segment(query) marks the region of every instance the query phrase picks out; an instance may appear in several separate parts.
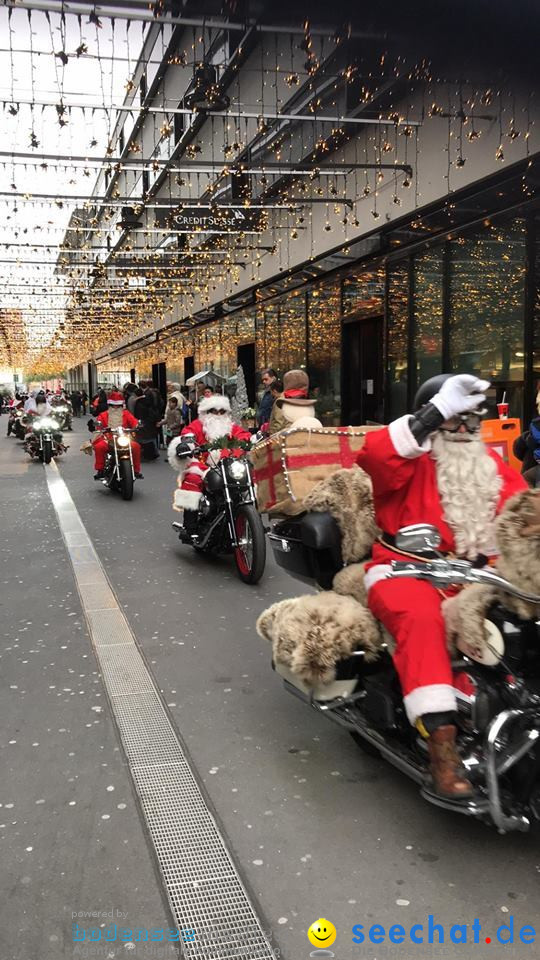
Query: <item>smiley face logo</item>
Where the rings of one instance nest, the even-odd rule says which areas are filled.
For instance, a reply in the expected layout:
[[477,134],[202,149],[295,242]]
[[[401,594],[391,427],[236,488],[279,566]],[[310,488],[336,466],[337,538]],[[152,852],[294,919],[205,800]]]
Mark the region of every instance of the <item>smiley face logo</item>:
[[320,918],[309,927],[307,933],[308,939],[314,946],[323,948],[331,946],[334,942],[336,938],[336,930],[333,924],[324,918]]

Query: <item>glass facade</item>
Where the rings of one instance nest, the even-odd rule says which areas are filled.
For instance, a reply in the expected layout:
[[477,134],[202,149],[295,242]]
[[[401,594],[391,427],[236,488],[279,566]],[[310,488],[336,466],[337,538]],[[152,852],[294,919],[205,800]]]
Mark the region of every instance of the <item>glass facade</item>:
[[387,314],[386,318],[387,328],[387,348],[386,352],[387,362],[387,387],[386,418],[391,421],[407,412],[408,378],[409,305],[409,263],[407,259],[389,266],[387,277]]
[[[169,378],[183,382],[184,357],[195,357],[195,372],[211,367],[227,378],[236,372],[238,347],[254,343],[257,369],[273,366],[281,377],[288,368],[304,368],[308,372],[319,418],[327,425],[348,421],[356,390],[370,396],[378,376],[373,355],[383,353],[375,332],[384,315],[384,385],[380,397],[386,423],[410,410],[418,384],[441,371],[471,372],[492,382],[489,398],[490,413],[496,416],[495,405],[505,391],[512,415],[528,420],[532,414],[531,403],[540,384],[540,223],[533,217],[501,216],[445,239],[390,255],[384,265],[379,261],[356,264],[200,326],[120,359],[126,370],[135,366],[138,377],[150,377],[152,361],[165,360]],[[349,362],[349,348],[363,354],[356,367]],[[355,368],[360,371],[353,391],[346,382]],[[99,368],[112,374],[113,364]]]
[[412,390],[415,391],[421,383],[442,371],[443,293],[443,268],[444,248],[440,247],[421,253],[413,258],[412,336]]
[[532,344],[531,351],[532,355],[531,360],[535,397],[540,388],[540,217],[535,219],[534,228],[534,250],[532,256],[534,281],[532,285],[531,297],[532,305]]
[[507,224],[485,226],[482,230],[458,239],[449,245],[449,370],[476,374],[490,380],[496,391],[496,399],[501,399],[504,391],[510,404],[510,415],[519,416],[523,401],[524,365],[524,315],[526,259],[526,224],[522,219],[517,219]]
[[341,375],[341,285],[338,279],[328,281],[310,289],[307,294],[308,328],[308,370],[312,395],[317,398],[316,415],[326,425],[339,425],[341,413],[340,385]]

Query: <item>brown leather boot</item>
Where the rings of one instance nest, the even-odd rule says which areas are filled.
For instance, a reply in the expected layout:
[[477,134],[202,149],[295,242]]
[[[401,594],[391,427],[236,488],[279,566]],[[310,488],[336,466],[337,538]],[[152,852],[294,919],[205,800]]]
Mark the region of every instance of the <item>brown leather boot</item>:
[[435,792],[442,797],[459,800],[468,798],[473,795],[473,789],[463,771],[461,759],[456,748],[456,727],[452,725],[445,725],[439,727],[432,732],[427,741],[430,758],[430,766]]

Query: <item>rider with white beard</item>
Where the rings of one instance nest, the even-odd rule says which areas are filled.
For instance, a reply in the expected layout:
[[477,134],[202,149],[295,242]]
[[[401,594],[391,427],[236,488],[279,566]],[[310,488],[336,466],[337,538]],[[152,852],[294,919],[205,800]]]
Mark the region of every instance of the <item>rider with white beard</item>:
[[172,507],[177,510],[184,510],[183,525],[188,535],[194,536],[197,516],[197,510],[202,494],[204,476],[210,466],[216,464],[221,457],[230,455],[230,449],[218,449],[192,455],[193,448],[228,439],[236,439],[248,443],[251,439],[250,433],[234,423],[229,398],[220,394],[202,398],[198,406],[198,417],[182,430],[180,438],[173,438],[168,447],[167,454],[170,465],[178,472],[177,486]]
[[422,522],[435,526],[442,536],[440,551],[484,565],[495,553],[494,521],[511,495],[527,488],[524,479],[481,441],[480,425],[488,382],[469,375],[443,375],[431,378],[418,391],[414,405],[415,413],[395,420],[388,427],[369,433],[356,462],[372,478],[376,523],[383,532],[373,549],[373,559],[365,566],[369,608],[395,639],[394,663],[399,677],[408,719],[427,740],[435,793],[454,800],[470,798],[473,789],[464,774],[456,747],[455,698],[441,606],[447,593],[422,580],[385,579],[391,561],[405,558],[396,548],[394,538],[400,527]]

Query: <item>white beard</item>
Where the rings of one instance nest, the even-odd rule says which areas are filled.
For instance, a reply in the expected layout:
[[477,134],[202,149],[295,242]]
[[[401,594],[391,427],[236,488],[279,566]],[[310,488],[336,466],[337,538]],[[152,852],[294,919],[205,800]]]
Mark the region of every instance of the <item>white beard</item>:
[[502,484],[496,465],[479,436],[460,442],[451,434],[447,436],[440,430],[432,440],[432,455],[436,462],[437,484],[443,508],[444,517],[453,532],[458,556],[472,560],[479,554],[490,555],[496,552],[494,523],[497,504]]
[[201,415],[200,419],[206,437],[209,442],[228,436],[232,429],[234,421],[231,414],[221,415],[211,414],[210,413]]
[[108,423],[109,427],[113,429],[118,427],[122,425],[123,413],[123,408],[114,406],[108,408]]

